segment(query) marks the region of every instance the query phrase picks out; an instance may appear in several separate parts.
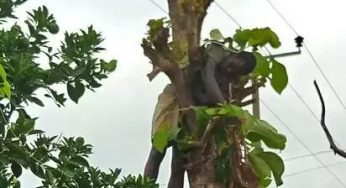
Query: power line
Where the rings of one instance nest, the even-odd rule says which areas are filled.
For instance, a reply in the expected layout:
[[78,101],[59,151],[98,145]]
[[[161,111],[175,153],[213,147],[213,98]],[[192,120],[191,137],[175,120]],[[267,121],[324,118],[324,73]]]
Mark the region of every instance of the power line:
[[[308,47],[306,43],[303,43],[303,46],[312,60],[314,64],[321,74],[326,81],[329,87],[332,91],[333,93],[336,97],[338,101],[345,111],[346,109],[346,105],[336,91],[336,90],[333,86],[318,62]],[[291,29],[298,37],[299,35],[297,31],[283,15],[278,9],[270,0],[266,0],[268,3],[272,8],[282,19]],[[314,118],[319,124],[319,119],[302,97],[297,91],[290,83],[289,86],[311,114]],[[267,51],[270,53],[268,50]]]
[[305,143],[295,134],[285,122],[283,122],[281,118],[272,110],[271,109],[262,99],[261,102],[267,109],[276,119],[282,123],[282,124],[295,139],[311,154],[311,156],[315,158],[323,167],[324,168],[344,187],[346,187],[345,183],[332,171],[314,154],[313,153]]
[[298,37],[299,35],[298,33],[290,23],[281,13],[277,8],[270,0],[266,0],[271,7],[281,18],[290,28]]
[[216,1],[214,1],[215,5],[228,17],[240,28],[241,28],[241,24],[230,14]]
[[310,56],[313,61],[315,65],[319,70],[329,86],[334,94],[337,98],[337,99],[345,110],[346,110],[346,107],[340,96],[338,95],[335,89],[332,85],[331,83],[324,72],[314,56],[313,55],[312,53],[306,44],[307,43],[302,43],[304,44],[304,48],[305,48],[309,56]]
[[289,157],[291,158],[284,159],[285,162],[292,161],[304,158],[310,157],[314,155],[319,155],[329,153],[333,153],[333,151],[329,150],[325,150],[327,151],[321,151],[316,153],[303,155],[298,156],[294,157]]
[[169,14],[167,10],[166,10],[156,2],[153,0],[149,0],[152,4],[158,8],[163,12],[167,14]]
[[[308,104],[307,104],[303,98],[291,84],[289,84],[290,89],[291,89],[304,105],[306,108],[311,114],[318,123],[319,123],[319,120],[315,113],[312,110]],[[215,2],[217,6],[218,7],[235,23],[240,27],[241,27],[241,24],[232,16],[222,7],[219,3]],[[297,35],[299,35],[298,34],[294,28],[290,24],[276,8],[269,0],[267,0],[270,5],[274,8],[283,20],[285,20],[285,21]],[[264,47],[265,51],[270,55],[271,55],[271,52],[269,50],[265,45]],[[328,77],[325,77],[325,78],[329,84],[330,83],[327,78]],[[341,100],[335,92],[335,93],[338,98],[342,102]],[[319,68],[318,63],[316,63],[316,64]],[[323,73],[322,68],[320,71]],[[332,90],[335,91],[332,86]],[[325,76],[326,75],[322,74],[323,75]],[[312,58],[314,59],[313,56]],[[331,84],[329,85],[331,86]]]
[[[314,64],[320,72],[330,88],[343,108],[345,110],[346,110],[346,106],[345,104],[339,95],[336,91],[334,87],[331,83],[327,77],[325,73],[316,59],[308,47],[306,43],[302,43],[304,44],[303,47],[304,47],[311,58]],[[270,0],[266,0],[271,7],[291,29],[298,37],[299,35],[297,31],[283,15],[278,9]]]
[[331,167],[345,164],[346,163],[344,160],[343,162],[333,163],[335,164],[326,165],[325,167],[323,166],[312,168],[311,168],[297,172],[285,175],[285,177],[290,177],[299,175],[305,173],[313,171],[320,169],[322,169],[326,167],[329,168],[327,167]]
[[288,84],[289,87],[295,94],[304,105],[305,107],[310,113],[319,124],[319,119],[316,114],[315,114],[311,108],[306,102],[303,98],[294,87],[290,84]]

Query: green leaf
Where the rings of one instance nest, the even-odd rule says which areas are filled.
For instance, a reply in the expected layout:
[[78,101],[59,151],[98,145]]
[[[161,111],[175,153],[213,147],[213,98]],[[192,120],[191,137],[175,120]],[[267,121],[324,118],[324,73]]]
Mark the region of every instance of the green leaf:
[[10,142],[5,144],[8,149],[9,149],[11,156],[16,157],[20,157],[22,159],[27,159],[25,158],[29,157],[29,153],[22,147],[20,146],[16,143]]
[[44,103],[39,99],[35,97],[30,97],[29,100],[34,103],[42,107],[44,107]]
[[75,86],[71,86],[73,85],[71,83],[67,84],[67,88],[68,94],[71,99],[72,100],[76,103],[78,103],[78,101],[82,95],[83,95],[85,91],[85,87],[82,83],[77,81],[76,83],[75,81]]
[[74,169],[68,168],[70,167],[63,166],[59,169],[62,171],[63,171],[64,175],[65,175],[71,178],[75,175],[75,173]]
[[256,61],[256,66],[254,71],[253,71],[256,75],[261,76],[265,78],[270,74],[270,62],[264,57],[260,54],[256,52],[253,52],[254,57],[255,55]]
[[210,31],[210,36],[211,40],[221,41],[225,39],[224,38],[219,29],[214,29]]
[[246,129],[248,129],[246,133],[246,138],[253,142],[263,141],[269,148],[282,150],[285,148],[287,140],[285,136],[277,132],[277,130],[266,122],[265,121],[256,119],[251,126]]
[[64,105],[65,100],[66,102],[66,97],[65,99],[63,92],[62,94],[58,94],[55,90],[49,88],[50,93],[51,91],[52,96],[56,101],[58,106],[60,105],[58,104]]
[[208,108],[205,110],[206,114],[211,115],[216,115],[219,109],[217,108]]
[[51,169],[47,168],[46,170],[46,174],[45,175],[46,179],[48,182],[53,184],[54,183],[54,179],[55,179]]
[[265,161],[270,168],[272,172],[277,186],[279,186],[283,184],[283,182],[281,178],[284,172],[285,168],[284,163],[280,156],[272,152],[264,152],[256,154],[259,156],[257,157],[259,157]]
[[220,107],[218,112],[216,113],[219,115],[223,116],[232,117],[237,116],[235,117],[240,117],[240,118],[244,116],[244,111],[241,107],[233,105],[224,105]]
[[8,98],[12,97],[11,96],[11,87],[6,77],[7,77],[4,67],[3,67],[1,63],[0,66],[0,79],[1,77],[0,83],[4,83],[3,84],[0,88],[0,95],[4,96]]
[[78,146],[83,146],[85,142],[84,138],[82,137],[77,137],[76,140],[76,144],[77,142]]
[[177,126],[172,126],[170,130],[169,131],[168,141],[171,140],[175,140],[178,136],[178,135],[181,130],[182,129]]
[[240,30],[238,29],[233,37],[234,41],[238,43],[238,44],[241,48],[245,48],[247,44],[252,47],[263,46],[267,44],[269,44],[274,48],[278,48],[281,44],[277,35],[268,27],[264,28],[259,28]]
[[85,167],[89,167],[89,165],[88,161],[84,158],[80,156],[75,156],[77,157],[72,157],[74,158],[70,159],[70,162],[73,162],[81,166]]
[[53,22],[54,23],[50,23],[47,25],[48,31],[52,34],[57,34],[59,31],[59,26],[57,24]]
[[37,176],[43,179],[44,179],[44,170],[41,165],[37,164],[38,163],[35,163],[31,164],[30,168],[31,172],[35,174]]
[[7,180],[6,178],[1,176],[0,179],[0,188],[7,188],[11,186],[9,186],[10,184]]
[[26,134],[33,130],[34,129],[35,121],[36,120],[30,119],[25,119],[24,123],[22,125],[18,125],[17,130],[18,130],[20,134]]
[[48,76],[46,80],[45,81],[48,85],[53,84],[58,83],[64,80],[65,78],[66,80],[67,75],[59,68],[53,68],[55,69],[48,70]]
[[34,129],[35,121],[37,119],[30,119],[30,118],[26,113],[24,110],[18,110],[18,118],[16,122],[15,132],[18,134],[26,134],[30,132]]
[[151,41],[157,40],[156,39],[156,35],[159,30],[163,28],[166,24],[167,23],[166,18],[163,18],[159,19],[152,19],[148,21],[147,26],[149,26],[149,30],[147,34],[148,35],[148,39]]
[[206,110],[209,108],[202,106],[197,106],[193,108],[194,112],[195,112],[197,124],[205,124],[210,120],[211,116],[206,113]]
[[14,161],[13,163],[12,161],[11,168],[12,172],[14,176],[18,178],[19,177],[20,177],[22,173],[22,169],[21,165]]
[[[256,155],[256,152],[250,152],[249,155],[249,160],[252,167],[253,171],[260,180],[262,182],[263,180],[270,179],[271,175],[271,170],[270,168],[264,160]],[[262,186],[266,187],[265,185]]]
[[165,150],[168,144],[169,136],[169,131],[167,130],[162,130],[162,129],[157,131],[153,134],[153,138],[152,139],[153,145],[159,152],[164,153]]
[[41,130],[33,130],[29,132],[28,135],[42,134],[45,132]]
[[5,80],[6,82],[6,73],[4,67],[3,68],[2,64],[0,64],[0,77],[4,83]]
[[251,30],[247,29],[243,30],[239,29],[237,29],[235,35],[234,33],[233,39],[241,48],[245,48],[248,41],[251,36]]
[[4,85],[2,89],[3,92],[7,98],[11,98],[11,87],[8,81],[6,81],[5,80]]
[[101,67],[104,71],[108,72],[112,72],[116,69],[117,65],[117,60],[113,60],[108,63],[104,61],[101,61]]
[[204,131],[206,127],[212,116],[207,113],[206,112],[207,107],[197,107],[193,108],[195,112],[197,125],[197,135],[201,135]]
[[272,63],[273,63],[271,71],[271,80],[270,78],[271,84],[272,86],[277,93],[281,94],[288,84],[288,77],[286,69],[284,65],[278,62],[274,59],[271,59]]
[[279,48],[281,45],[280,39],[279,38],[277,34],[268,28],[270,30],[268,31],[270,36],[269,43],[271,46],[271,47],[275,48]]

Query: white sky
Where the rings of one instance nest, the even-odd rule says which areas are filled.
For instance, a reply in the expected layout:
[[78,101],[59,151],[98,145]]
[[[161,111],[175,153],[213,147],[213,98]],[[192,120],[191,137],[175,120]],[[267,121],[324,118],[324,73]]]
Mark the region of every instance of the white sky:
[[[116,1],[106,0],[63,0],[55,1],[31,0],[17,11],[24,17],[26,11],[44,4],[53,12],[62,30],[75,31],[93,24],[97,30],[101,31],[106,40],[103,44],[108,50],[102,55],[108,59],[115,58],[119,61],[117,69],[96,93],[88,92],[80,101],[79,106],[69,102],[65,108],[58,108],[52,103],[48,103],[45,108],[31,106],[31,112],[39,118],[37,126],[51,135],[62,133],[66,136],[84,136],[88,142],[94,145],[94,154],[91,158],[94,164],[103,169],[114,168],[123,168],[123,175],[141,173],[150,148],[150,131],[152,114],[158,95],[168,81],[163,74],[152,82],[147,81],[146,74],[152,69],[143,53],[139,43],[147,30],[146,25],[148,19],[167,16],[147,0]],[[283,1],[273,0],[273,2],[291,23],[296,30],[305,38],[306,43],[340,96],[346,103],[345,72],[346,23],[344,20],[346,13],[344,9],[346,2],[342,0],[331,0],[327,1],[317,0],[297,0]],[[346,112],[338,102],[304,48],[302,55],[280,59],[287,67],[291,85],[296,89],[318,117],[320,113],[320,104],[312,83],[314,78],[318,80],[326,101],[327,109],[327,123],[334,137],[340,145],[346,147],[346,128],[343,123],[346,116]],[[268,87],[261,90],[261,97],[270,107],[306,146],[314,153],[329,150],[329,145],[318,123],[311,115],[290,88],[286,89],[281,96],[274,93],[272,89]],[[262,27],[269,26],[280,36],[282,43],[282,48],[271,52],[276,53],[296,50],[293,41],[296,36],[270,7],[266,0],[218,0],[218,3],[237,19],[242,24],[243,28]],[[284,177],[284,187],[288,188],[297,187],[308,187],[323,188],[328,187],[339,188],[344,187],[330,173],[334,174],[346,184],[346,162],[330,167],[328,172],[314,156],[291,160],[286,162],[286,175],[314,168],[321,168],[297,175]],[[287,130],[267,109],[262,107],[262,117],[288,136],[287,148],[281,155],[286,159],[311,154]],[[203,30],[203,36],[207,36],[208,32],[215,27],[221,29],[225,35],[232,35],[237,27],[231,20],[214,5],[210,8]],[[324,153],[316,156],[325,165],[340,163],[346,160],[329,153]],[[159,182],[166,183],[169,175],[169,157],[166,157],[159,178]],[[22,178],[24,187],[33,187],[38,184],[38,180],[26,173]],[[167,10],[166,0],[155,0],[163,7]],[[54,41],[60,39],[56,37]]]

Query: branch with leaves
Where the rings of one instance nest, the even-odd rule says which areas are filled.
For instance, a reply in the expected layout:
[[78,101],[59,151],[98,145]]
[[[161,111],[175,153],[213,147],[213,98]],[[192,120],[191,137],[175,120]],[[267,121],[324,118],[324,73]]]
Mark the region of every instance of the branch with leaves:
[[[101,86],[100,82],[116,69],[117,60],[108,61],[97,58],[97,54],[105,49],[101,47],[102,37],[92,26],[78,32],[66,32],[60,48],[54,49],[49,44],[49,36],[59,33],[59,27],[54,17],[44,5],[28,13],[28,19],[22,24],[15,24],[9,28],[1,23],[16,18],[13,14],[13,9],[26,1],[24,0],[2,0],[0,4],[0,115],[0,187],[13,188],[19,188],[21,184],[20,177],[24,169],[30,170],[35,176],[41,179],[42,187],[81,187],[85,188],[130,187],[157,188],[157,184],[148,179],[141,176],[128,176],[119,180],[120,169],[112,169],[106,172],[92,166],[87,160],[92,152],[92,146],[85,143],[84,138],[78,137],[46,136],[43,131],[36,128],[36,118],[30,116],[24,104],[35,104],[44,107],[44,97],[51,98],[59,107],[64,105],[67,100],[66,93],[56,89],[55,85],[66,86],[68,98],[77,103],[87,89],[92,91]],[[45,91],[44,96],[38,96],[37,90]]]

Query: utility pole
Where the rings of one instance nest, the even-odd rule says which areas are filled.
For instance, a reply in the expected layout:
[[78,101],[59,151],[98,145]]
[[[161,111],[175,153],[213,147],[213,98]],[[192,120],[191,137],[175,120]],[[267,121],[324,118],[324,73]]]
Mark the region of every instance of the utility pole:
[[[255,103],[254,101],[252,109],[253,111],[253,116],[257,117],[255,118],[260,118],[260,103],[259,98],[260,100],[259,95],[259,89],[257,88],[255,92],[252,94],[252,98],[255,99]],[[253,83],[252,83],[253,85],[255,84]]]
[[[295,38],[296,46],[298,49],[297,51],[289,52],[285,53],[277,54],[266,56],[266,58],[279,58],[291,56],[296,55],[300,55],[301,53],[300,47],[302,47],[302,45],[304,38],[300,36],[298,36]],[[255,101],[252,106],[253,116],[260,118],[260,102],[259,89],[257,88],[255,92],[252,95],[252,97]],[[255,85],[255,83],[251,83],[254,85]]]

